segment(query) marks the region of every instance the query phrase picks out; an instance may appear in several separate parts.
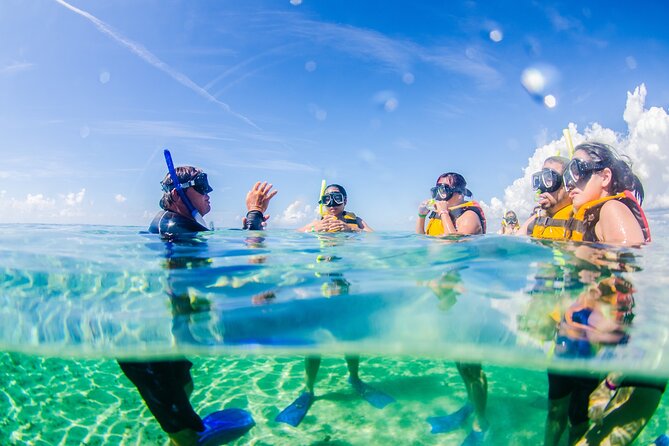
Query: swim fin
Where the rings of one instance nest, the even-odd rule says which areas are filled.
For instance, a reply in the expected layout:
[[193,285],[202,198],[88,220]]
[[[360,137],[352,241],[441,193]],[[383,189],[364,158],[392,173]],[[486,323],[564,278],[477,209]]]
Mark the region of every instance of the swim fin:
[[431,433],[435,434],[442,433],[447,433],[459,428],[473,412],[473,407],[469,402],[456,411],[448,415],[434,417],[430,417],[426,420],[432,427]]
[[479,446],[484,444],[484,442],[486,431],[480,431],[472,430],[467,436],[461,445],[462,446]]
[[241,409],[232,408],[215,412],[207,416],[202,420],[205,427],[204,431],[198,433],[197,446],[215,446],[225,444],[242,436],[253,427],[255,423],[250,413]]
[[387,405],[396,401],[393,397],[363,382],[359,379],[354,379],[349,376],[349,381],[358,394],[369,403],[376,408],[381,409]]
[[285,423],[295,427],[299,425],[314,401],[315,397],[313,393],[309,392],[303,392],[300,396],[281,412],[276,416],[275,421]]
[[669,437],[665,434],[661,434],[652,444],[652,445],[659,446],[669,446]]

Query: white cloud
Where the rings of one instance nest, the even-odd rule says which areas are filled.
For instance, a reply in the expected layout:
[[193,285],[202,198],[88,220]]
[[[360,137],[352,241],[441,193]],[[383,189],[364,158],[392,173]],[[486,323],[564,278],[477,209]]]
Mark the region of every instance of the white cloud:
[[83,189],[77,193],[75,193],[71,192],[64,196],[65,204],[70,207],[80,205],[83,201],[83,199],[85,195],[85,189]]
[[315,218],[315,208],[308,204],[303,203],[301,200],[297,200],[288,205],[287,207],[279,216],[273,219],[275,225],[287,227],[298,227],[304,225]]
[[126,197],[121,194],[116,194],[114,197],[115,201],[118,203],[122,203],[126,201],[127,199]]
[[[629,157],[633,163],[633,169],[642,181],[645,191],[644,208],[649,209],[669,206],[669,166],[667,148],[669,144],[669,116],[663,108],[657,107],[645,108],[646,88],[643,83],[632,92],[627,92],[627,102],[623,117],[628,126],[627,135],[621,135],[596,123],[592,124],[579,134],[576,124],[570,123],[569,128],[573,144],[577,145],[587,140],[603,142],[617,148],[620,153]],[[524,169],[523,176],[517,179],[505,189],[503,197],[494,197],[486,207],[491,217],[500,217],[505,209],[514,209],[520,216],[528,215],[534,206],[534,194],[530,186],[531,173],[539,171],[546,157],[556,155],[569,156],[564,136],[558,140],[554,140],[537,148]]]
[[61,194],[56,197],[52,197],[42,193],[28,194],[23,197],[16,197],[8,196],[6,191],[0,191],[0,207],[7,210],[0,217],[0,222],[7,223],[42,222],[43,223],[62,223],[79,222],[86,213],[84,198],[86,189],[82,189],[78,192],[72,192],[65,194]]

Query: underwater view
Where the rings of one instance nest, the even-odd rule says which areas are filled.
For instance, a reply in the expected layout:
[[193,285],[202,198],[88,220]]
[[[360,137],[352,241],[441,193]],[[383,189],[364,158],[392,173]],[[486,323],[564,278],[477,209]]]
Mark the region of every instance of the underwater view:
[[[134,227],[30,225],[2,227],[0,266],[0,332],[2,387],[0,409],[5,413],[0,444],[164,444],[168,439],[116,362],[187,358],[193,362],[193,406],[202,416],[226,408],[241,408],[251,413],[256,425],[232,444],[461,444],[470,433],[472,424],[465,421],[448,432],[432,433],[428,418],[456,412],[467,400],[467,392],[458,371],[459,365],[480,363],[487,379],[486,444],[535,444],[543,442],[547,405],[547,371],[593,373],[598,377],[614,371],[660,383],[669,379],[667,303],[659,298],[667,285],[669,217],[661,210],[648,214],[655,242],[637,249],[538,241],[492,235],[449,239],[395,232],[318,234],[278,230],[257,231],[217,230],[183,243],[168,242]],[[322,357],[310,409],[296,427],[274,418],[304,390],[305,358]],[[665,396],[637,442],[646,445],[668,429]],[[359,377],[372,392],[359,392],[348,380],[347,362],[359,355]],[[597,328],[587,334],[564,318],[585,308],[591,312],[588,322]],[[594,313],[605,322],[593,323]]]

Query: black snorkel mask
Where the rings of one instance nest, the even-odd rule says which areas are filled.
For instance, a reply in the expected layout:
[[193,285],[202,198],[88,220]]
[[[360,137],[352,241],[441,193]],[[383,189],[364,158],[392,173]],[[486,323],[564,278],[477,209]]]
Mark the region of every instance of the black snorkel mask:
[[537,190],[543,193],[549,193],[557,191],[562,185],[562,177],[554,170],[547,168],[543,168],[542,170],[533,174],[531,178],[533,190]]
[[433,199],[439,201],[446,201],[450,200],[455,193],[460,193],[464,195],[466,193],[462,189],[458,188],[452,188],[445,184],[440,183],[430,189],[431,193]]
[[[191,187],[200,194],[204,195],[209,193],[213,191],[213,189],[208,182],[207,173],[201,172],[194,177],[189,181],[180,184],[180,188],[185,189]],[[167,184],[163,186],[163,192],[169,192],[175,188],[175,184]]]
[[343,193],[339,192],[331,192],[323,195],[319,201],[319,204],[325,205],[327,207],[335,207],[344,204],[346,198]]
[[563,176],[563,181],[566,189],[568,190],[576,186],[577,183],[581,181],[587,182],[594,172],[604,169],[606,166],[602,165],[601,162],[585,161],[574,157],[566,166]]

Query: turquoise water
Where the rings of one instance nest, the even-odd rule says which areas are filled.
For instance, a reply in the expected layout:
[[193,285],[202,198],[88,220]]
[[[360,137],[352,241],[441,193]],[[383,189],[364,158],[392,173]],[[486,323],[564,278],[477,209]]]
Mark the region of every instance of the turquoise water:
[[[203,415],[228,406],[249,409],[258,424],[235,444],[460,444],[467,430],[432,436],[425,418],[454,411],[466,400],[466,392],[452,360],[482,362],[489,381],[489,444],[541,444],[546,406],[546,367],[573,370],[620,371],[647,377],[669,378],[666,286],[669,268],[669,219],[662,211],[650,214],[654,243],[639,250],[593,249],[562,244],[548,245],[493,235],[453,241],[399,233],[320,236],[273,230],[262,233],[217,231],[192,243],[170,246],[136,228],[85,226],[3,226],[0,247],[0,344],[1,410],[9,415],[1,422],[0,444],[163,444],[166,438],[131,384],[120,372],[114,358],[187,357],[195,363],[193,405]],[[298,395],[303,385],[303,354],[324,354],[316,390],[318,399],[299,428],[273,422],[277,413]],[[611,328],[587,339],[585,350],[555,339],[572,333],[559,323],[566,311],[581,303],[587,306]],[[361,353],[361,378],[398,400],[380,411],[355,395],[347,381],[343,353]],[[640,445],[667,430],[666,398],[640,438]],[[600,297],[588,302],[585,290],[599,288]],[[608,295],[611,284],[624,292]]]

